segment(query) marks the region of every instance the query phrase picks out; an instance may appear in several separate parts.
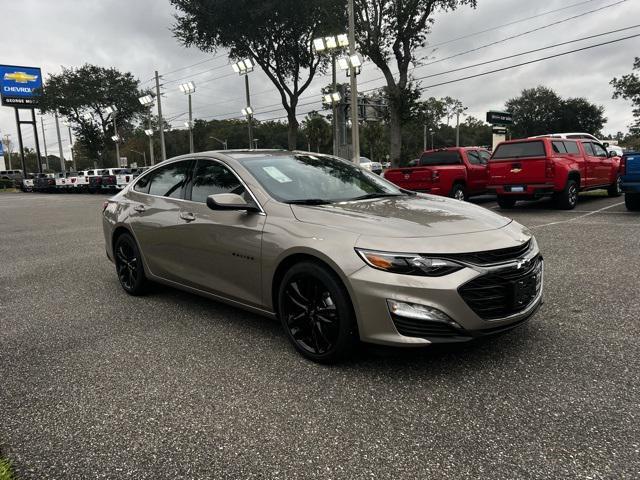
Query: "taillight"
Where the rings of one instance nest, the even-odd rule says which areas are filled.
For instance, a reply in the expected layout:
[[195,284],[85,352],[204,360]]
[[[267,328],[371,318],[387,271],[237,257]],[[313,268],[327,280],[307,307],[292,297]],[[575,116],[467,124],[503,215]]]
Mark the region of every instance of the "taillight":
[[127,184],[130,180],[130,176],[127,175],[125,178],[125,182],[126,180]]
[[108,201],[104,201],[102,205],[102,210],[103,214],[104,212],[107,208],[109,204],[109,202]]
[[620,171],[622,175],[626,175],[626,156],[623,155],[621,158],[620,163]]
[[547,178],[553,178],[555,175],[555,165],[554,161],[550,159],[546,159],[546,164],[545,173]]
[[438,182],[440,178],[439,172],[436,170],[437,171],[432,171],[431,181],[434,182]]

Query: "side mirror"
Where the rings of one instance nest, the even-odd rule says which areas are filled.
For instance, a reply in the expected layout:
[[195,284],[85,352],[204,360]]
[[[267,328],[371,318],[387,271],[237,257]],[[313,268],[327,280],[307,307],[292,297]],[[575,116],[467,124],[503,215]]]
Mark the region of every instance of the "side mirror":
[[601,145],[603,145],[605,149],[608,148],[609,148],[610,144],[606,142],[605,142]]
[[260,210],[257,207],[246,202],[242,196],[232,193],[222,193],[208,196],[206,202],[208,207],[213,210],[224,210],[229,211],[233,210],[238,211],[238,210],[250,212],[256,212]]
[[611,158],[616,157],[618,156],[616,152],[612,150],[611,149],[608,153],[608,156]]

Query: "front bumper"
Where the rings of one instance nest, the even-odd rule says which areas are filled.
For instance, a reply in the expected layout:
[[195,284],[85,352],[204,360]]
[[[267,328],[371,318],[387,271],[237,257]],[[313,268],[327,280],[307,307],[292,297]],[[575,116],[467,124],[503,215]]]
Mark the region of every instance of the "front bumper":
[[[349,277],[353,292],[353,297],[361,340],[372,343],[403,346],[417,346],[435,343],[447,343],[466,342],[476,338],[500,333],[521,325],[534,315],[543,302],[544,262],[537,248],[524,258],[497,266],[487,267],[469,265],[465,268],[447,276],[435,278],[399,275],[377,270],[366,266]],[[496,310],[497,315],[480,315],[477,304],[469,303],[469,296],[460,292],[467,286],[491,277],[495,272],[516,269],[523,262],[539,262],[539,269],[536,274],[536,289],[521,307],[505,313]],[[437,322],[417,319],[399,318],[391,313],[387,303],[387,299],[434,308],[446,314],[452,322]],[[533,275],[535,267],[523,271],[523,278]]]

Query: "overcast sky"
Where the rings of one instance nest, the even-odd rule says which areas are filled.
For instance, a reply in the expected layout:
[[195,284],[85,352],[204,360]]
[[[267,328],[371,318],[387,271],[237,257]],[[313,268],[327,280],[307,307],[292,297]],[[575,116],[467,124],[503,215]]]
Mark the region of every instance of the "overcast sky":
[[[237,117],[244,104],[243,85],[232,71],[224,52],[213,55],[182,47],[170,32],[174,11],[167,0],[25,0],[10,2],[3,0],[0,63],[42,67],[43,75],[60,72],[61,66],[73,67],[88,63],[130,71],[148,87],[155,69],[164,73],[164,113],[174,126],[181,128],[185,120],[186,100],[177,87],[181,81],[193,80],[198,88],[194,98],[194,117],[208,119]],[[419,52],[433,63],[414,70],[415,76],[424,76],[584,37],[640,24],[640,0],[545,0],[478,0],[478,9],[466,8],[436,15],[429,46]],[[460,98],[469,109],[469,114],[483,119],[487,110],[502,108],[506,100],[515,96],[524,88],[547,85],[563,96],[580,96],[605,107],[606,118],[605,133],[625,131],[632,120],[630,104],[623,100],[611,100],[610,79],[630,72],[635,55],[640,56],[640,37],[474,79],[429,88],[423,95]],[[626,36],[640,33],[637,28],[479,67],[422,80],[422,85],[427,86]],[[261,120],[283,116],[277,92],[261,71],[250,76],[254,109]],[[320,88],[328,83],[328,77],[317,78],[301,100],[300,114],[319,108]],[[0,107],[0,132],[17,140],[13,108]],[[382,85],[379,72],[370,62],[365,64],[359,79],[365,89]],[[44,116],[46,137],[50,152],[57,153],[53,118]],[[25,131],[25,144],[33,147],[33,134]],[[472,49],[476,51],[445,60],[441,60]],[[549,27],[529,34],[523,33],[544,26]],[[521,36],[488,46],[492,43],[517,35]],[[197,62],[205,62],[187,69],[182,68]],[[69,138],[64,135],[65,150]]]

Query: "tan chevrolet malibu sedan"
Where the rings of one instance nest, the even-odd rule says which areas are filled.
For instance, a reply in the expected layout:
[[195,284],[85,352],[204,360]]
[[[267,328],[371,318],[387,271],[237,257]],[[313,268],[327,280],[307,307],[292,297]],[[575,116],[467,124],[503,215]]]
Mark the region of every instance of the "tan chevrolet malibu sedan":
[[347,356],[357,340],[385,345],[414,346],[465,341],[515,328],[532,316],[542,302],[543,260],[535,239],[524,226],[483,208],[461,201],[406,191],[347,161],[322,154],[258,150],[199,153],[167,160],[149,170],[104,204],[103,221],[107,256],[114,262],[120,283],[128,294],[141,295],[149,281],[163,283],[271,317],[278,317],[291,343],[304,356],[317,362],[334,362]]

